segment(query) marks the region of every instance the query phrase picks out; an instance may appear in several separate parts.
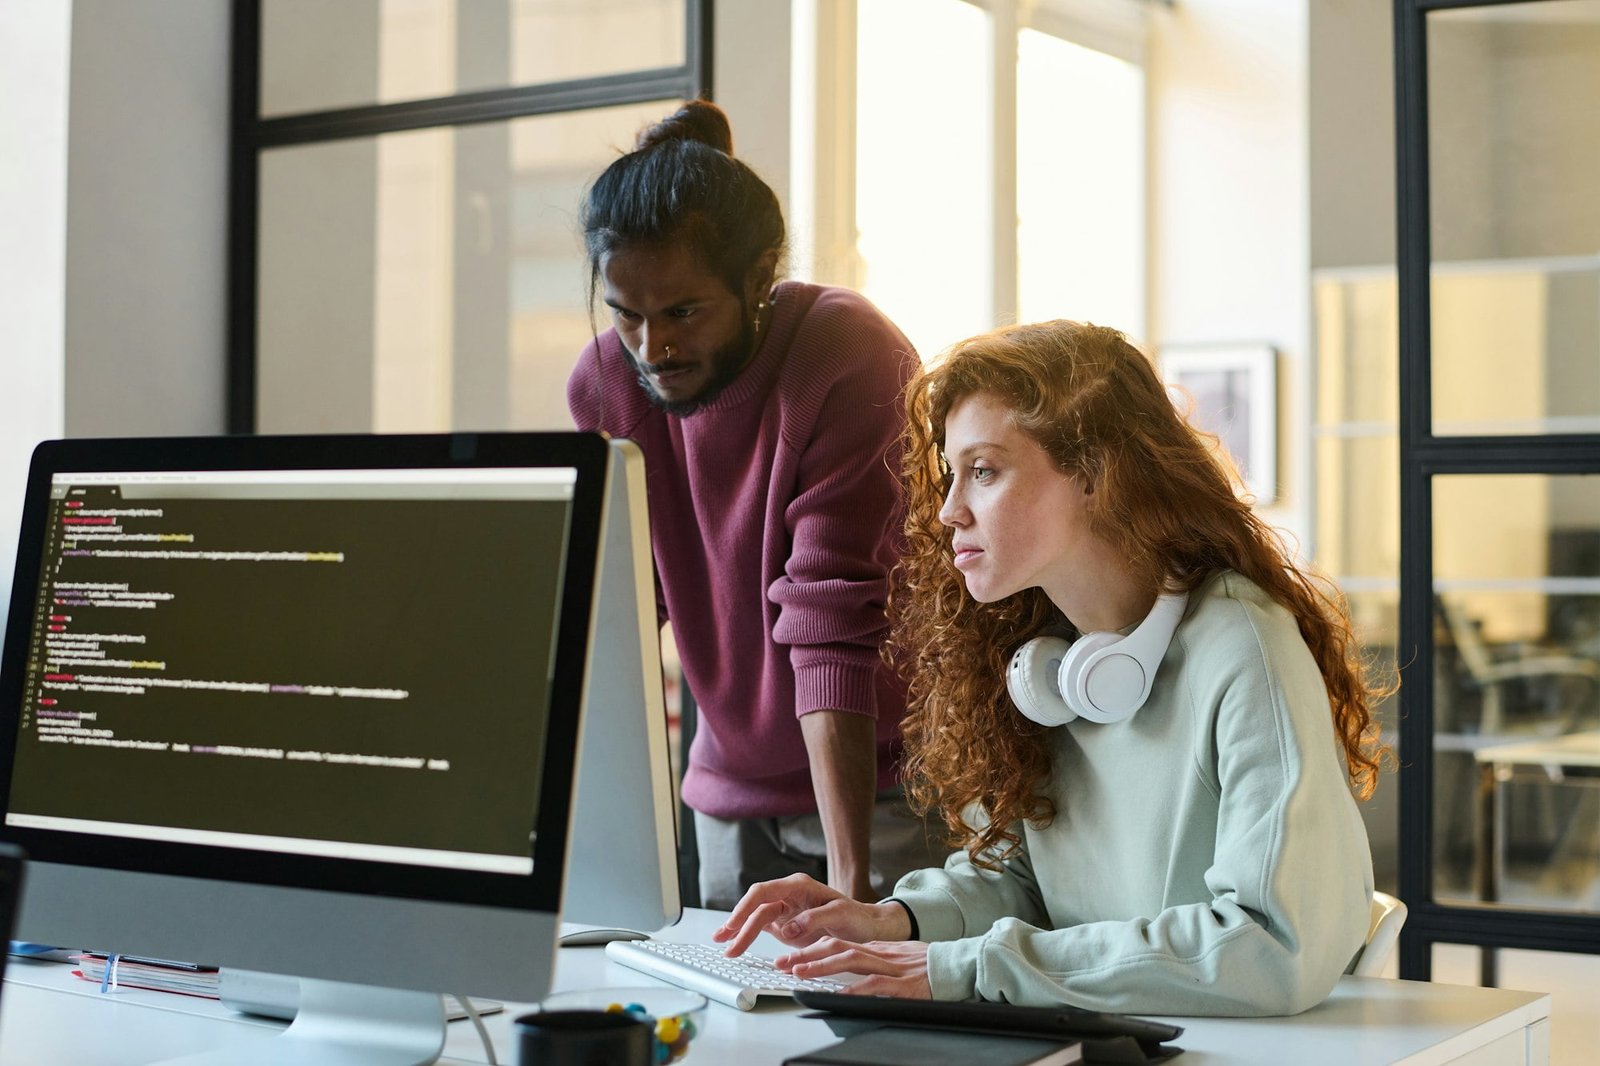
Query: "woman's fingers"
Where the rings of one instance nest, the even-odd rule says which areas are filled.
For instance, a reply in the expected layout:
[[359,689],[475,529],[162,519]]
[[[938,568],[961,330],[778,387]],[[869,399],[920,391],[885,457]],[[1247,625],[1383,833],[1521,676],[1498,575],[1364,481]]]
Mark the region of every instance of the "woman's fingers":
[[856,943],[836,936],[824,935],[811,944],[780,956],[773,961],[780,968],[787,969],[795,965],[817,961],[842,951],[858,946]]
[[907,976],[926,972],[926,945],[918,942],[874,942],[859,944],[833,937],[825,937],[814,945],[778,958],[775,965],[800,977],[819,977],[842,973],[853,973],[866,975]]
[[842,973],[869,975],[874,974],[896,976],[901,975],[904,963],[855,946],[814,960],[795,964],[788,968],[794,976],[803,978],[824,977]]
[[886,996],[915,999],[931,999],[931,990],[925,972],[918,975],[899,977],[872,975],[852,983],[848,987],[849,994],[857,995]]
[[713,939],[719,942],[731,938],[733,934],[745,925],[752,912],[759,907],[783,900],[793,893],[792,877],[753,884],[735,905],[725,923],[713,932]]
[[771,928],[776,934],[778,923],[801,913],[815,903],[836,897],[836,893],[802,873],[753,885],[738,902],[723,925],[713,932],[712,940],[719,943],[730,942],[725,954],[736,955],[745,951],[763,929]]
[[864,942],[879,939],[879,924],[875,919],[875,905],[865,904],[846,898],[839,898],[808,909],[781,923],[773,932],[790,945],[812,945],[828,937],[851,942]]
[[864,904],[851,899],[807,876],[799,874],[753,885],[736,905],[725,922],[711,934],[714,942],[726,944],[725,954],[732,957],[743,953],[764,930],[791,946],[811,947],[825,940],[852,942],[869,941],[891,930],[883,915],[886,906],[892,918],[900,915],[896,904]]
[[[742,954],[759,935],[762,931],[770,928],[777,922],[786,920],[786,916],[793,906],[785,900],[778,900],[759,905],[748,911],[744,920],[732,933],[732,939],[724,951],[726,956],[736,956]],[[726,928],[734,924],[730,921]]]

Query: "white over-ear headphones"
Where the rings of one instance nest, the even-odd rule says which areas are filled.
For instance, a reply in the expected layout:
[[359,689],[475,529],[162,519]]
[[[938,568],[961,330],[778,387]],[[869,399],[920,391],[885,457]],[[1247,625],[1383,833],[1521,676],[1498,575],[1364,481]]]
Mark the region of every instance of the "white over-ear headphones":
[[1044,726],[1059,726],[1079,717],[1102,724],[1119,722],[1131,717],[1148,698],[1156,672],[1184,612],[1187,594],[1160,595],[1150,614],[1126,637],[1116,632],[1087,632],[1072,642],[1050,635],[1029,640],[1012,658],[1007,676],[1008,692],[1024,716]]

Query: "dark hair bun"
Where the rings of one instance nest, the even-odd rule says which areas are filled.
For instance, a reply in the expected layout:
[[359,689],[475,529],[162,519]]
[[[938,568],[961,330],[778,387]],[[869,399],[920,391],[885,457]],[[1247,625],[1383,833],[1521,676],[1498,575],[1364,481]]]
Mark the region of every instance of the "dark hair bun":
[[676,140],[698,141],[731,156],[733,151],[731,127],[726,113],[717,105],[707,100],[698,99],[690,101],[673,113],[638,133],[635,146],[636,150],[651,148],[663,143]]

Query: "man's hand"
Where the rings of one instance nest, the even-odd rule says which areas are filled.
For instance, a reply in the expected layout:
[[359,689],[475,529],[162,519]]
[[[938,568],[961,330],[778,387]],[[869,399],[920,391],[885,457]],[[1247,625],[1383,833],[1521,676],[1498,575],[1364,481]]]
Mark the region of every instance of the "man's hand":
[[877,779],[876,720],[866,715],[836,710],[818,710],[801,716],[799,720],[807,751],[816,800],[826,842],[826,855],[829,886],[855,900],[870,901],[877,897],[870,883],[871,822]]
[[856,941],[881,940],[903,940],[911,934],[910,919],[902,906],[894,902],[871,904],[855,901],[803,874],[794,875],[753,885],[735,907],[726,922],[711,935],[714,942],[728,944],[726,955],[741,955],[764,929],[787,944],[804,947],[826,938]]

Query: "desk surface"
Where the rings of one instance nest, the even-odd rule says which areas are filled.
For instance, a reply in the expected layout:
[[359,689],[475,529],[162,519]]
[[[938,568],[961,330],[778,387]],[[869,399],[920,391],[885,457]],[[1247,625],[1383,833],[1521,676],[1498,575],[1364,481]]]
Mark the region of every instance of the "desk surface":
[[[1494,1063],[1543,1062],[1538,1049],[1548,1047],[1549,996],[1537,993],[1346,977],[1326,1002],[1296,1017],[1271,1019],[1170,1019],[1187,1030],[1177,1042],[1187,1053],[1175,1061],[1186,1066],[1300,1063],[1305,1064],[1408,1063],[1416,1066],[1452,1062],[1481,1051]],[[13,959],[9,964],[0,1012],[0,1066],[62,1062],[83,1066],[116,1066],[200,1051],[226,1041],[268,1039],[282,1026],[236,1015],[212,1001],[132,989],[102,996],[95,985],[70,977],[70,966]],[[712,1002],[707,1009],[700,1035],[686,1063],[778,1066],[785,1057],[835,1040],[825,1023],[793,1005],[742,1012]],[[653,979],[609,961],[600,947],[560,949],[556,990],[657,984]],[[451,1023],[443,1063],[457,1065],[487,1061],[470,1023]],[[676,940],[706,940],[719,919],[712,911],[691,911],[663,937]],[[512,1063],[511,1019],[522,1011],[512,1007],[485,1019],[502,1063]],[[769,938],[754,949],[770,955],[779,949]]]
[[1567,734],[1546,738],[1483,747],[1474,751],[1474,759],[1480,763],[1507,764],[1554,764],[1566,767],[1600,767],[1600,730]]

